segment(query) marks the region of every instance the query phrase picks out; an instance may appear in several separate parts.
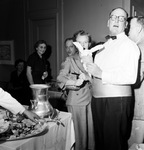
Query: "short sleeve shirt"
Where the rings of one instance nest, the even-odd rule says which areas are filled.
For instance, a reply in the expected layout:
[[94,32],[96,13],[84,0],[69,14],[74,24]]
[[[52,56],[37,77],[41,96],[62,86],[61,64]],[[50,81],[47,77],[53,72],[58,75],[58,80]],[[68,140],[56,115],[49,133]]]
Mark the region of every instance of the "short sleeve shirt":
[[42,78],[43,73],[46,69],[46,59],[44,57],[40,58],[38,54],[36,53],[38,52],[34,52],[34,53],[30,55],[27,61],[27,66],[31,67],[32,71],[32,75],[34,83],[37,84],[41,84],[45,82],[42,80]]

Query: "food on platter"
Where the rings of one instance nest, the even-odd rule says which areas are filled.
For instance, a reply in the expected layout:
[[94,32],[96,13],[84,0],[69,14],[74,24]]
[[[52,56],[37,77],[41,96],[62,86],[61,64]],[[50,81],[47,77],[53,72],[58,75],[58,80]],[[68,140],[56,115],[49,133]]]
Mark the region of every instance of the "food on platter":
[[8,126],[6,130],[5,131],[5,132],[0,133],[0,141],[7,140],[17,140],[26,138],[31,137],[37,135],[41,133],[45,130],[47,129],[47,124],[41,119],[42,120],[37,120],[38,123],[35,123],[33,122],[29,119],[23,118],[22,120],[22,116],[20,119],[18,116],[15,118],[10,120],[6,125]]
[[4,119],[0,119],[0,134],[6,132],[8,130],[9,126],[9,122],[5,121]]
[[7,113],[6,109],[4,109],[0,107],[0,119],[4,119],[7,118]]
[[[1,112],[5,115],[1,115],[2,119],[0,117],[0,141],[11,141],[23,139],[28,138],[35,136],[42,135],[40,134],[45,134],[48,130],[48,122],[50,122],[46,120],[46,118],[41,118],[37,120],[36,119],[36,123],[27,118],[23,115],[17,114],[19,115],[15,115],[11,113],[7,110],[2,110]],[[58,124],[58,123],[60,124],[61,123],[62,124],[58,117],[59,113],[59,110],[55,109],[53,109],[53,111],[51,115],[47,119],[52,121],[52,120]]]

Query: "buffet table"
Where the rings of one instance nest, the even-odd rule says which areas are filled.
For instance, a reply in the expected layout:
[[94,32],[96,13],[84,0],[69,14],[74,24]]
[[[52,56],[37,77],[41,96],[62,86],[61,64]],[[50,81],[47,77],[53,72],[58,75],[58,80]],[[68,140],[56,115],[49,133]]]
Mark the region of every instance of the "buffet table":
[[47,123],[48,127],[48,130],[44,133],[43,133],[38,136],[33,137],[25,139],[14,141],[12,141],[0,142],[0,150],[70,150],[72,149],[75,142],[75,137],[73,124],[72,117],[71,113],[64,112],[60,112],[59,117],[62,120],[60,120],[63,124],[64,125],[59,124],[58,126],[55,122],[49,122]]

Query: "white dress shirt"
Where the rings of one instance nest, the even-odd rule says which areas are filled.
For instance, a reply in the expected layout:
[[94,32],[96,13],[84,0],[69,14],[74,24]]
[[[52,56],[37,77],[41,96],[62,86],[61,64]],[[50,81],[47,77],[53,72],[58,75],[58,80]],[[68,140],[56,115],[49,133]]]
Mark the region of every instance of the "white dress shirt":
[[25,110],[25,108],[15,99],[7,92],[5,91],[1,88],[0,89],[0,106],[1,106],[10,111],[14,114],[18,114],[18,113],[22,114]]
[[137,78],[138,70],[138,64],[140,53],[138,46],[126,36],[124,32],[118,35],[117,34],[117,39],[114,40],[110,39],[104,44],[105,49],[97,54],[96,55],[94,61],[102,71],[102,78],[100,79],[94,77],[93,79],[92,86],[93,92],[92,92],[94,97],[115,97],[132,96],[131,85],[135,83]]
[[117,39],[113,40],[111,39],[107,41],[104,45],[105,49],[96,55],[95,58],[94,62],[101,68],[102,72],[102,83],[105,84],[125,85],[133,84],[136,82],[137,76],[138,67],[138,63],[140,52],[138,46],[125,35],[124,32],[118,35],[117,34]]

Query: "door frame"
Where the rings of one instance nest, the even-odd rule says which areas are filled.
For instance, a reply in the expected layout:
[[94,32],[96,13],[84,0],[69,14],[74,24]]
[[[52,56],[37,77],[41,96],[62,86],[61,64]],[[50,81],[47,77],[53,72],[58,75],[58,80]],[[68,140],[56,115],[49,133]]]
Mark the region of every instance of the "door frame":
[[32,30],[33,32],[32,26],[32,22],[35,20],[45,19],[49,19],[51,18],[55,19],[56,23],[56,54],[56,73],[57,75],[59,71],[61,66],[61,63],[64,58],[64,45],[63,47],[64,40],[63,17],[63,0],[57,0],[57,4],[56,8],[49,10],[34,11],[32,12],[28,10],[28,6],[27,9],[27,13],[28,11],[27,18],[27,26],[26,30],[27,30],[26,49],[26,55],[27,59],[28,57],[32,52],[33,48],[33,35]]

